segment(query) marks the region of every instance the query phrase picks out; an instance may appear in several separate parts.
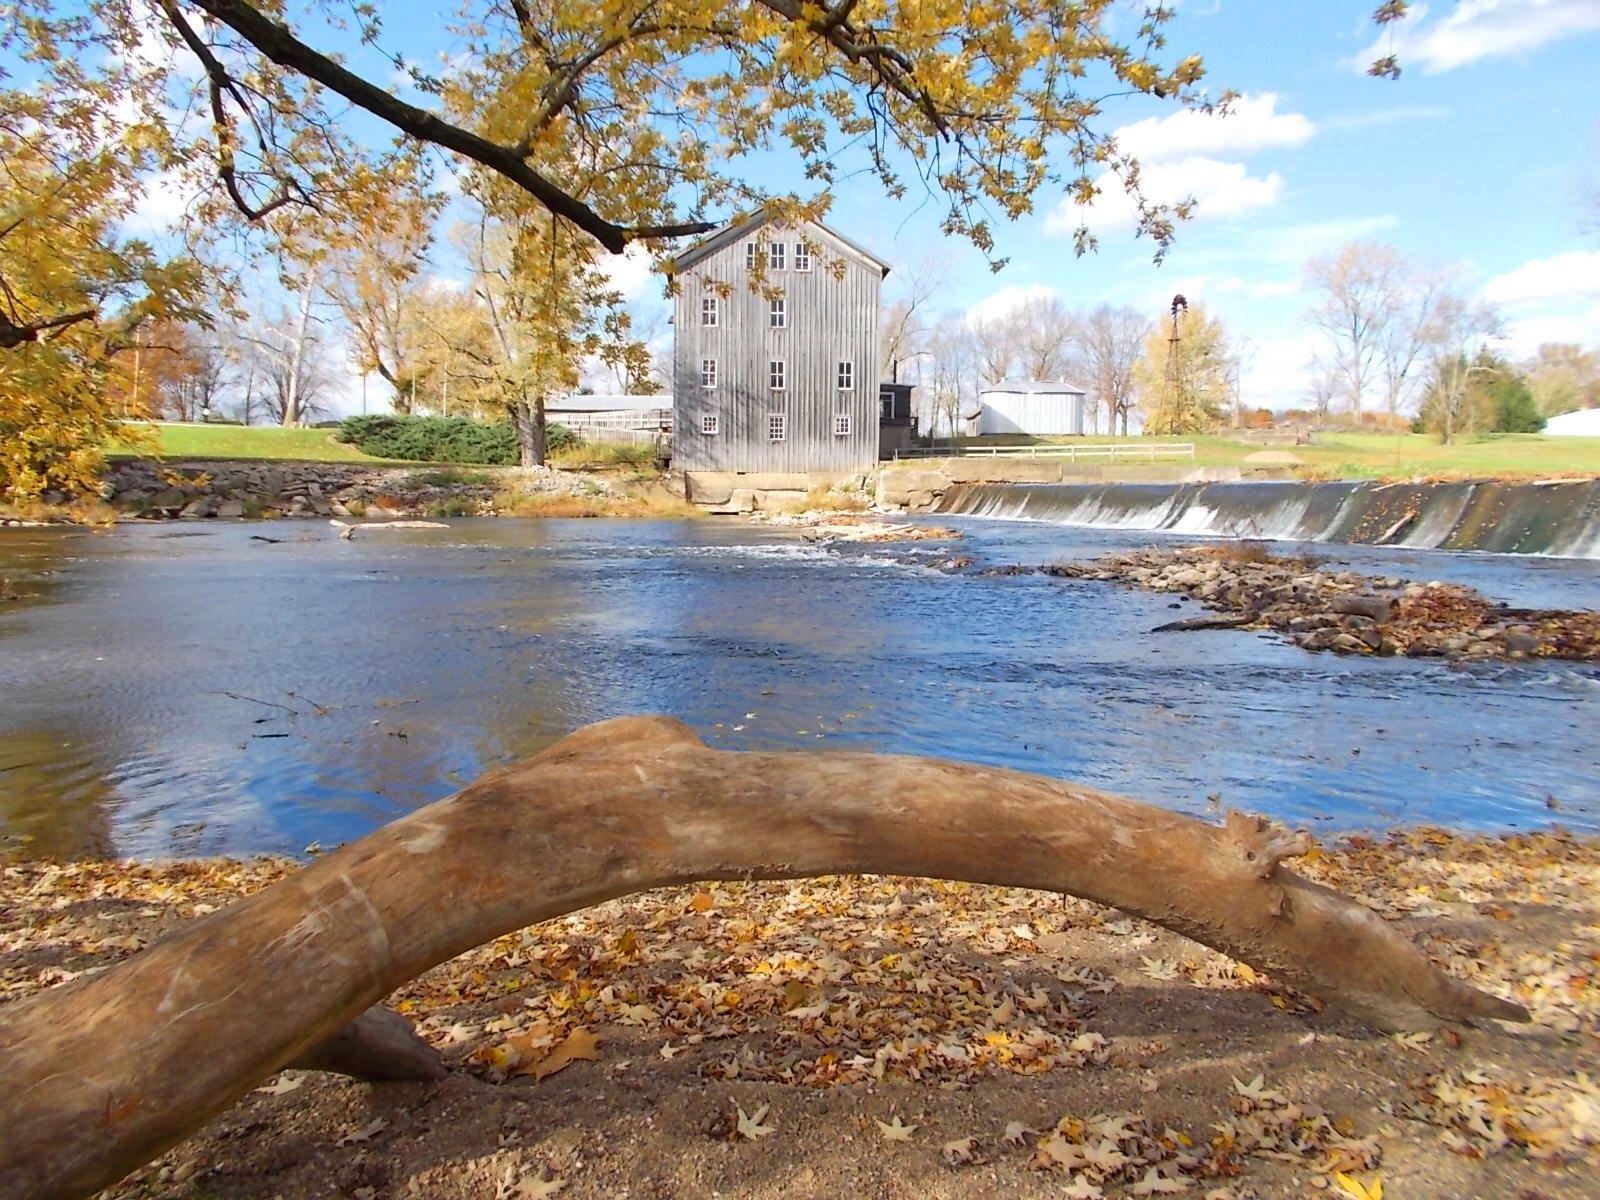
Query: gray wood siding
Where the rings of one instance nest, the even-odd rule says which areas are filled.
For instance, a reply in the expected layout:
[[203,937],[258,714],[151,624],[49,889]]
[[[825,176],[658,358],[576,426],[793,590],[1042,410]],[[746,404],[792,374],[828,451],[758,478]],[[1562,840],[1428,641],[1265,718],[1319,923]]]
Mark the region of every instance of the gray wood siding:
[[[878,457],[879,309],[882,271],[815,225],[779,231],[768,225],[728,244],[684,272],[675,304],[673,465],[676,469],[747,472],[868,472]],[[787,242],[786,271],[768,271],[767,285],[782,287],[786,301],[787,328],[770,329],[768,297],[749,288],[744,243],[752,239]],[[701,326],[701,298],[715,293],[714,282],[732,285],[728,295],[719,297],[719,325]],[[793,245],[802,239],[821,248],[808,272],[795,271]],[[786,362],[786,388],[776,393],[767,386],[770,361]],[[777,411],[786,414],[785,441],[774,443],[768,438],[768,415]],[[854,363],[854,389],[844,393],[835,386],[839,361]],[[717,359],[717,385],[713,390],[701,387],[701,360]],[[852,432],[844,436],[834,434],[835,416],[849,414]],[[719,433],[702,434],[702,415],[718,415]],[[842,277],[829,267],[842,262]]]

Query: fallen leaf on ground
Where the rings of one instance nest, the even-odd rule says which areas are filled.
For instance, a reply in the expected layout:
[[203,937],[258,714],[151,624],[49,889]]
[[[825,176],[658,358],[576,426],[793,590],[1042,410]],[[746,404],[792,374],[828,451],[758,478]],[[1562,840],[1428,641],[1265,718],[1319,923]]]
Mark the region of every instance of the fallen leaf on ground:
[[1334,1177],[1340,1189],[1353,1200],[1382,1200],[1383,1190],[1381,1178],[1375,1177],[1370,1184],[1364,1184],[1356,1178],[1342,1172],[1337,1172]]
[[574,1029],[559,1043],[550,1048],[544,1056],[531,1058],[514,1067],[510,1073],[529,1076],[536,1080],[541,1080],[562,1070],[576,1060],[597,1061],[600,1057],[598,1038],[588,1029],[580,1027]]
[[910,1142],[912,1136],[920,1126],[913,1125],[905,1125],[899,1115],[895,1114],[890,1122],[875,1120],[877,1126],[885,1139],[893,1141]]
[[354,1132],[338,1139],[337,1146],[343,1146],[367,1141],[387,1127],[388,1123],[386,1119],[378,1118]]
[[752,1114],[747,1114],[742,1107],[736,1106],[738,1115],[736,1130],[736,1135],[748,1139],[764,1137],[776,1132],[774,1127],[762,1124],[769,1111],[771,1105],[763,1104]]
[[941,1152],[946,1161],[952,1165],[971,1163],[975,1161],[976,1138],[966,1137],[944,1143],[941,1148]]

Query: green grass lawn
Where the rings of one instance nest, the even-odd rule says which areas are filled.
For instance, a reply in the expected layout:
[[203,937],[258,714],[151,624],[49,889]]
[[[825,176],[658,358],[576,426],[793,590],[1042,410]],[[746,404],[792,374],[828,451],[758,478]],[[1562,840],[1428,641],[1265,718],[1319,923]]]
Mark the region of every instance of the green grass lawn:
[[332,429],[218,425],[160,425],[142,427],[153,431],[150,447],[135,447],[119,440],[107,446],[107,453],[113,456],[141,455],[154,452],[164,458],[263,459],[339,462],[382,462],[351,446],[334,440]]
[[976,444],[1078,443],[1088,445],[1113,443],[1194,443],[1194,466],[1239,467],[1247,456],[1260,450],[1290,452],[1305,463],[1300,472],[1312,477],[1366,478],[1450,476],[1457,477],[1514,477],[1572,475],[1600,475],[1600,438],[1550,437],[1522,434],[1498,434],[1464,438],[1452,445],[1442,445],[1436,437],[1417,433],[1321,433],[1314,444],[1300,446],[1251,444],[1216,434],[1169,437],[1113,437],[1103,436],[1031,438],[1001,435],[969,440]]
[[[1193,442],[1196,448],[1194,466],[1241,466],[1244,457],[1261,449],[1289,451],[1304,462],[1303,473],[1314,477],[1364,478],[1434,476],[1517,477],[1521,476],[1600,475],[1600,438],[1545,437],[1538,435],[1489,435],[1467,438],[1447,447],[1428,434],[1323,433],[1315,444],[1303,446],[1261,446],[1215,435],[1140,438],[1089,436],[1080,439],[1062,438],[989,437],[975,440],[978,444],[1025,444],[1031,441],[1094,444],[1113,442]],[[334,430],[220,425],[154,425],[152,450],[165,458],[263,459],[340,462],[384,462],[333,439]],[[114,457],[146,452],[116,441],[107,450]],[[595,451],[616,448],[583,448],[593,458]],[[632,451],[616,456],[625,460]]]

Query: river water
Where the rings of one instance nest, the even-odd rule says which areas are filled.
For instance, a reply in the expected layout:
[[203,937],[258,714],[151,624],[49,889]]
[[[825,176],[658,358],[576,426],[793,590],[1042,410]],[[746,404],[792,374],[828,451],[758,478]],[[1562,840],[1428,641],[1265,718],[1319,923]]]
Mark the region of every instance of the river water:
[[[942,755],[1056,774],[1201,815],[1230,804],[1322,831],[1430,823],[1477,829],[1600,826],[1600,669],[1566,664],[1472,664],[1314,655],[1260,633],[1149,634],[1173,599],[1090,582],[943,574],[929,565],[957,549],[985,565],[1085,557],[1151,540],[1151,534],[960,518],[960,545],[811,547],[792,533],[729,522],[463,520],[441,530],[394,531],[341,542],[330,527],[296,522],[0,530],[0,573],[23,598],[0,604],[0,838],[41,854],[189,855],[301,850],[351,839],[587,722],[624,713],[669,712],[723,748],[847,748]],[[1516,604],[1593,607],[1600,598],[1600,562],[1324,545],[1319,551],[1361,569],[1464,581]]]

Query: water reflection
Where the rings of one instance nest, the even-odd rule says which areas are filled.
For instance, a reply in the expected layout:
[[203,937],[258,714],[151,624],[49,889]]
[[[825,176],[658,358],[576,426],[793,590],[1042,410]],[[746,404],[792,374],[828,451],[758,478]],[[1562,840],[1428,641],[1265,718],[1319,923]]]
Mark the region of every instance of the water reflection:
[[[848,747],[946,755],[1058,774],[1200,813],[1212,797],[1328,828],[1433,821],[1498,829],[1560,820],[1595,828],[1600,792],[1592,777],[1592,740],[1600,713],[1600,674],[1589,668],[1332,659],[1246,633],[1150,637],[1170,598],[1052,580],[953,578],[928,569],[929,547],[816,549],[782,533],[712,522],[464,521],[447,530],[397,532],[340,542],[329,528],[301,524],[128,527],[100,537],[66,530],[0,534],[0,575],[48,580],[39,599],[0,610],[0,832],[29,835],[40,852],[202,853],[284,850],[350,839],[592,719],[638,711],[672,712],[727,748]],[[1477,582],[1522,603],[1570,603],[1599,579],[1594,564],[1551,564],[1410,552],[1384,569]],[[968,550],[990,561],[1047,561],[1145,538],[1013,523],[968,522]],[[286,541],[270,546],[249,536],[267,530]]]

